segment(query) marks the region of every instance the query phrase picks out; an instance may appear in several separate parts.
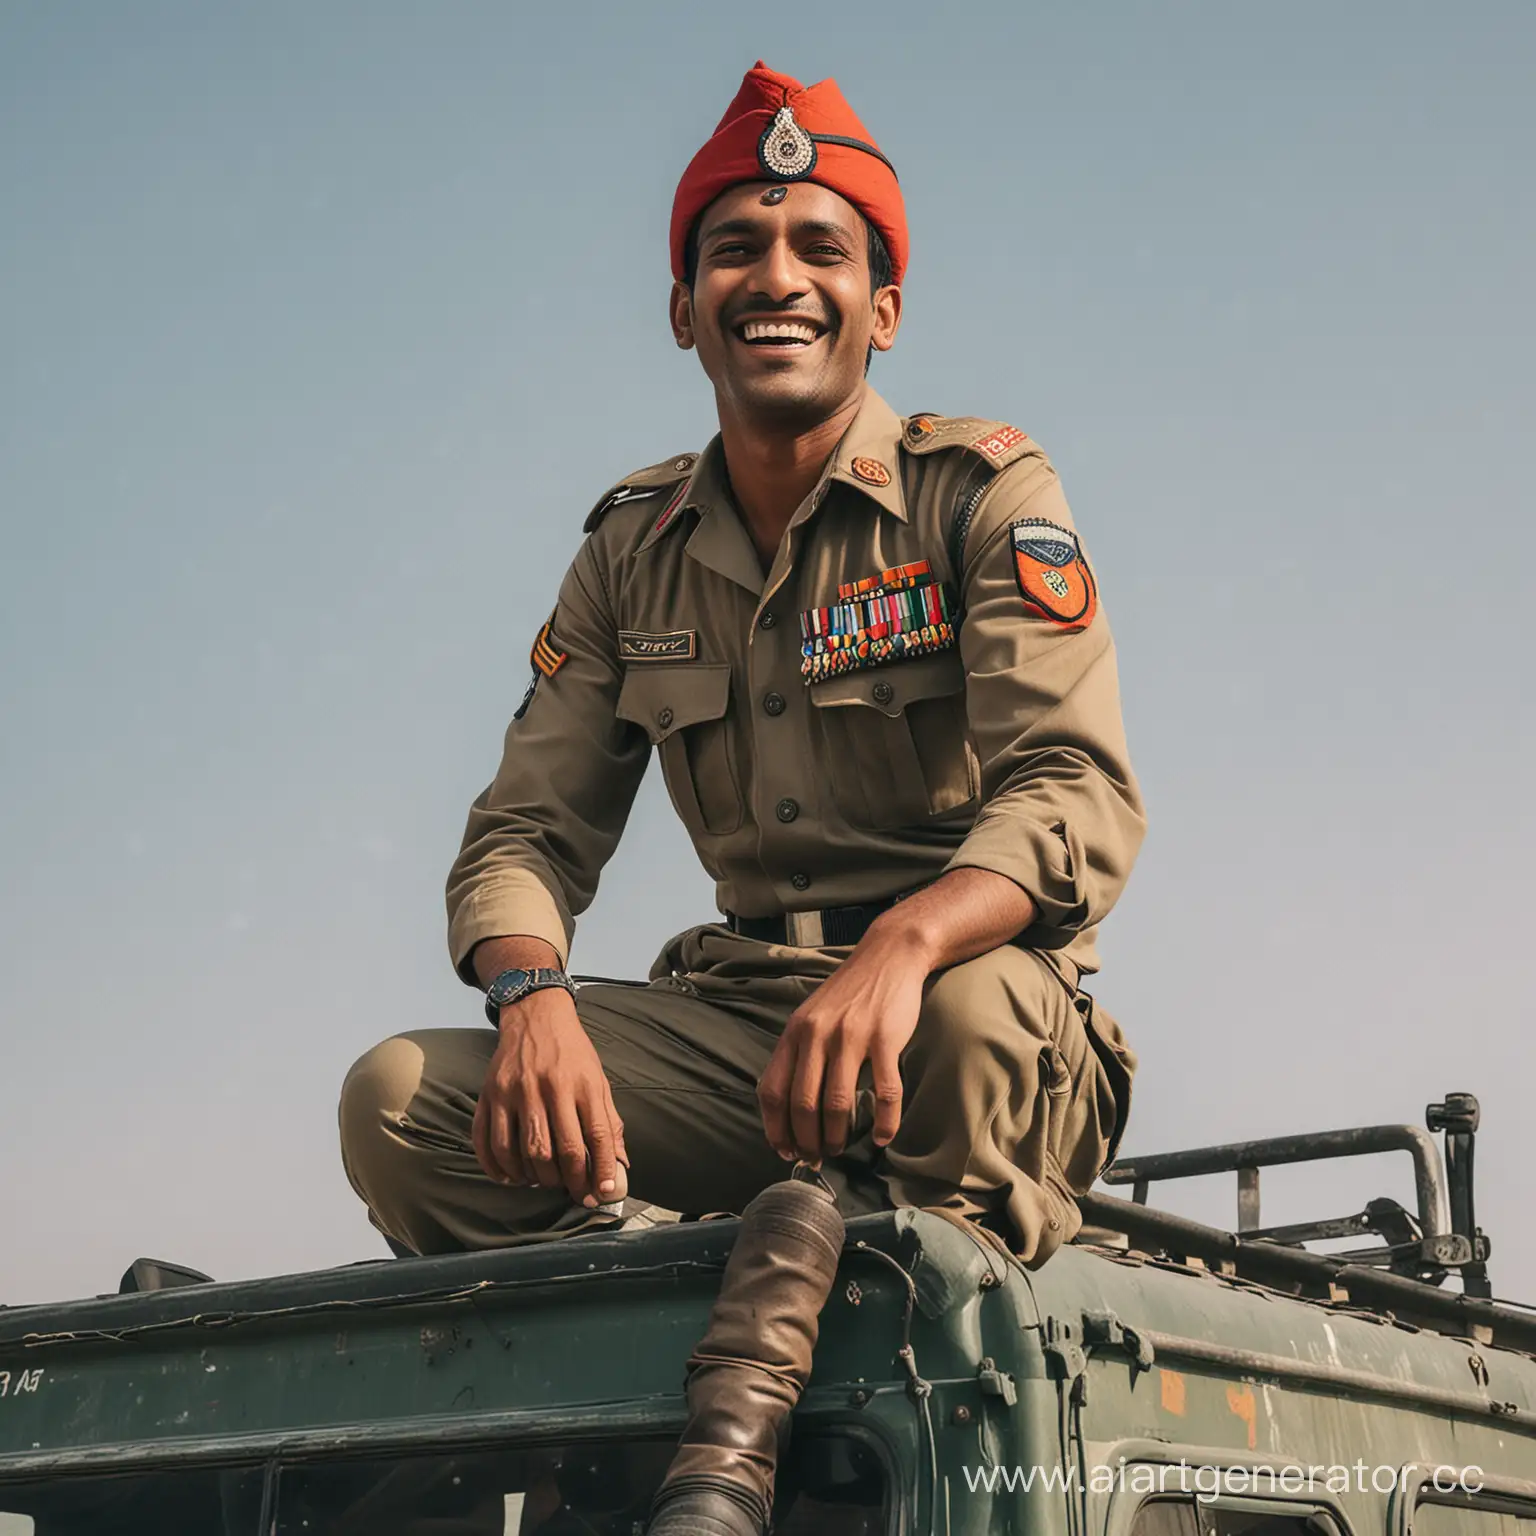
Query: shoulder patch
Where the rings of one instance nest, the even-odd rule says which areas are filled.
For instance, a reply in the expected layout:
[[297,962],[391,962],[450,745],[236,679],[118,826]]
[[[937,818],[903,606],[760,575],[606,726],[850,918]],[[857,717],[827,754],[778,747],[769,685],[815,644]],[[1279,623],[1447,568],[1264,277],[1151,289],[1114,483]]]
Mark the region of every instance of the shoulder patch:
[[629,502],[657,495],[689,477],[698,461],[698,453],[679,454],[627,476],[607,492],[594,506],[584,521],[583,531],[590,534],[596,529],[606,514],[614,508]]
[[1011,524],[1010,531],[1016,578],[1027,611],[1068,631],[1084,630],[1090,626],[1097,612],[1097,586],[1074,531],[1043,519],[1026,517]]
[[922,412],[906,421],[902,436],[902,446],[908,453],[925,454],[945,448],[965,448],[976,454],[995,469],[1002,468],[1038,449],[1023,431],[1006,423],[980,418],[939,416]]

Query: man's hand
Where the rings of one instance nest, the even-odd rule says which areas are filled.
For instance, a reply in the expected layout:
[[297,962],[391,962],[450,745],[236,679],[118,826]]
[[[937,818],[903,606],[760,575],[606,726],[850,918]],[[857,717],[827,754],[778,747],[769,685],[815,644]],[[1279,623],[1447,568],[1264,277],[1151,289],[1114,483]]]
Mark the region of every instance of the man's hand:
[[[589,1208],[623,1198],[628,1183],[618,1165],[628,1166],[622,1124],[601,1062],[579,1019],[572,996],[562,988],[544,988],[500,1009],[500,1044],[492,1057],[478,1101],[473,1124],[473,1142],[480,1165],[492,1179],[512,1186],[564,1187],[576,1203]],[[560,965],[559,958],[550,947],[532,939],[499,939],[482,942],[475,952],[475,968],[485,985],[504,969]]]
[[766,1137],[781,1157],[816,1162],[845,1150],[862,1067],[870,1063],[876,1101],[875,1146],[889,1145],[899,1127],[903,1100],[898,1058],[916,1029],[926,981],[932,973],[995,949],[1026,929],[1037,914],[1033,899],[1011,880],[988,870],[960,867],[895,906],[874,922],[851,955],[791,1016],[759,1083],[758,1095]]
[[835,1156],[846,1148],[861,1067],[870,1062],[876,1099],[875,1144],[886,1146],[899,1128],[902,1100],[899,1056],[915,1030],[929,968],[923,953],[879,940],[873,928],[855,951],[791,1016],[757,1088],[765,1132],[770,1145],[786,1160],[803,1159],[818,1164],[824,1156]]
[[550,987],[502,1009],[499,1046],[491,1061],[474,1116],[473,1139],[479,1163],[494,1180],[516,1186],[565,1187],[574,1201],[589,1208],[621,1198],[617,1163],[627,1163],[622,1124],[597,1053],[582,1027],[568,992]]

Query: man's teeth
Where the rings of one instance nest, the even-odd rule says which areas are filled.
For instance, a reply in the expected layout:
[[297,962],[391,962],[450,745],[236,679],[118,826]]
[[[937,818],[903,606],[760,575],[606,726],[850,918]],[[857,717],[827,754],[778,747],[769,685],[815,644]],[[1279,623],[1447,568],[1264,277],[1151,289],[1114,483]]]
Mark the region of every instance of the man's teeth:
[[749,342],[761,340],[786,340],[809,343],[817,338],[817,328],[807,323],[784,321],[748,321],[743,328],[743,339]]

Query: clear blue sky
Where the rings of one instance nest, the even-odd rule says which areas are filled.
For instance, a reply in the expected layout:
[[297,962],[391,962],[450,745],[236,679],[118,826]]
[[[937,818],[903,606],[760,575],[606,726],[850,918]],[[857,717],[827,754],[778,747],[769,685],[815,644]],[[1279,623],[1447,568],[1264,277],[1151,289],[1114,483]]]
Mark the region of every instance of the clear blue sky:
[[[903,335],[873,379],[894,406],[1009,419],[1052,453],[1086,535],[1120,644],[1128,724],[1153,823],[1140,868],[1105,934],[1101,994],[1144,1057],[1128,1150],[1421,1117],[1426,1101],[1462,1087],[1483,1097],[1482,1203],[1498,1288],[1536,1299],[1536,1231],[1530,1227],[1533,823],[1532,386],[1536,9],[1524,4],[807,5],[22,3],[0,4],[0,1301],[103,1291],[142,1252],[234,1276],[344,1261],[381,1251],[338,1168],[335,1089],[358,1052],[398,1028],[475,1022],[478,1004],[447,967],[440,892],[470,798],[484,785],[586,508],[620,475],[711,435],[711,396],[665,330],[667,208],[677,176],[757,56],[809,80],[833,74],[902,172],[914,240]],[[577,942],[577,967],[639,974],[670,932],[713,915],[710,889],[652,780]],[[1265,1215],[1342,1214],[1410,1182],[1394,1165],[1274,1177]],[[1194,1215],[1231,1220],[1226,1187],[1169,1196]]]

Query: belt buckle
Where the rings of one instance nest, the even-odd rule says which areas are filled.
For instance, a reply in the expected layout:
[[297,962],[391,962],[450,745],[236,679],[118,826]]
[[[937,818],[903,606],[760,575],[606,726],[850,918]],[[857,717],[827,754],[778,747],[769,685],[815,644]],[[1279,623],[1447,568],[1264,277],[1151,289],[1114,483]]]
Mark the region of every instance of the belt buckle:
[[805,948],[824,948],[824,930],[821,910],[811,911],[785,913],[785,920],[787,941],[791,946]]

